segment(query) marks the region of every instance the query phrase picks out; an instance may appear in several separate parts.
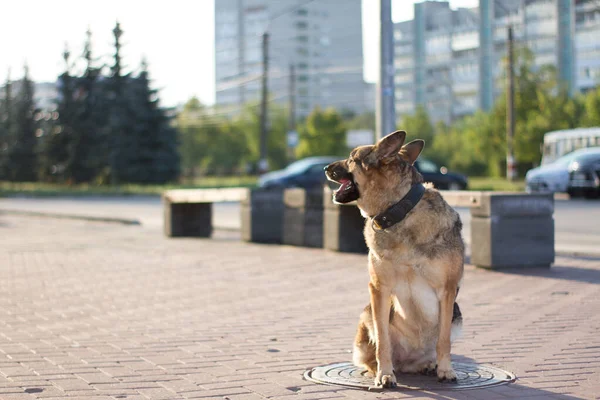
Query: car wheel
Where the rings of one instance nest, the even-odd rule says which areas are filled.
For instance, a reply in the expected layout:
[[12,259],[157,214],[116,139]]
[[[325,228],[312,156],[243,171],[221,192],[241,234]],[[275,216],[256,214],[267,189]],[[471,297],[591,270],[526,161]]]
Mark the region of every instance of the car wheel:
[[457,182],[450,182],[448,186],[448,190],[452,190],[456,191],[458,190],[462,190],[462,185]]

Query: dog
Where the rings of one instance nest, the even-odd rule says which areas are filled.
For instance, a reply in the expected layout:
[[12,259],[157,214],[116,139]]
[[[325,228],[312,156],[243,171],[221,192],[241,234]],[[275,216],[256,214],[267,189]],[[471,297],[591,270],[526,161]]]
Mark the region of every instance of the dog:
[[353,350],[354,365],[366,368],[374,377],[375,386],[388,388],[397,386],[395,372],[436,374],[440,382],[457,382],[457,377],[451,363],[451,343],[458,335],[462,326],[462,315],[455,300],[462,282],[464,263],[464,244],[461,234],[462,224],[458,213],[447,204],[438,191],[423,185],[423,178],[413,165],[425,145],[424,140],[415,140],[405,144],[406,131],[395,131],[374,144],[355,148],[347,159],[335,162],[325,167],[325,174],[329,180],[341,185],[334,193],[334,202],[341,204],[355,201],[366,221],[364,235],[369,250],[368,259],[370,303],[361,314]]

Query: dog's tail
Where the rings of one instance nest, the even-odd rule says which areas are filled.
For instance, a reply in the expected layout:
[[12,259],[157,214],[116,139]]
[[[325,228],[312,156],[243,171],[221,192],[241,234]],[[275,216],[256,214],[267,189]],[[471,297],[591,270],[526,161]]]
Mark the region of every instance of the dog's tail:
[[461,336],[463,319],[461,311],[457,303],[455,302],[453,307],[453,311],[451,331],[451,342],[452,342]]

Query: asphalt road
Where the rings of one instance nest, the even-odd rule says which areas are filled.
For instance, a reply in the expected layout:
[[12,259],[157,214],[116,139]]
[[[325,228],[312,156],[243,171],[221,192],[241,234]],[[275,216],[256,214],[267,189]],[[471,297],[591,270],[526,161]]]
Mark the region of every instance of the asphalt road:
[[[162,224],[162,207],[160,198],[153,196],[133,196],[131,197],[87,197],[65,198],[0,198],[0,211],[7,210],[99,217],[134,219],[139,220],[144,228],[161,230]],[[566,254],[586,254],[600,256],[600,201],[580,200],[557,200],[555,204],[556,252]],[[213,225],[218,228],[233,230],[239,229],[240,223],[240,212],[238,203],[221,203],[214,206],[213,219]],[[466,241],[470,242],[470,216],[468,208],[458,208],[459,212],[463,221],[463,235]]]

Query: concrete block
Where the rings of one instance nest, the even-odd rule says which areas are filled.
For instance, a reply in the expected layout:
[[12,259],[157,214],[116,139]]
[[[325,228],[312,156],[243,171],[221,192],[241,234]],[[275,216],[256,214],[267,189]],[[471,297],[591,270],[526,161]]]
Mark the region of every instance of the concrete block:
[[241,201],[241,223],[242,239],[245,241],[263,243],[274,243],[278,244],[282,243],[283,235],[283,219],[284,213],[283,194],[283,190],[267,189],[252,189],[246,199]]
[[342,252],[363,253],[368,253],[363,231],[365,222],[359,210],[356,206],[338,206],[335,208],[329,208],[324,210],[324,248],[331,250]]
[[554,198],[552,194],[535,194],[513,193],[481,192],[479,198],[479,205],[471,208],[471,215],[479,217],[488,217],[492,216],[503,217],[517,217],[540,216],[552,216],[554,211]]
[[164,234],[169,237],[210,237],[212,233],[212,203],[171,203],[168,199],[164,199],[164,222]]
[[368,253],[368,249],[364,237],[364,230],[365,220],[362,216],[355,202],[344,205],[339,205],[334,203],[332,198],[333,190],[326,186],[323,191],[323,202],[324,212],[323,245],[326,249],[343,252],[362,253]]
[[323,193],[321,190],[315,191],[307,191],[303,189],[289,189],[284,191],[284,204],[283,243],[289,245],[313,247],[323,247]]
[[529,267],[540,266],[549,267],[555,260],[554,240],[554,220],[552,216],[492,217],[481,217],[471,216],[471,263],[477,266],[494,269],[499,268]]
[[550,266],[554,261],[555,256],[554,243],[554,197],[550,194],[497,193],[493,192],[481,192],[479,205],[471,208],[471,263],[478,266],[488,268],[509,268],[513,267]]

